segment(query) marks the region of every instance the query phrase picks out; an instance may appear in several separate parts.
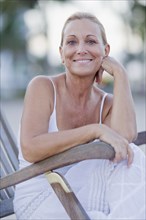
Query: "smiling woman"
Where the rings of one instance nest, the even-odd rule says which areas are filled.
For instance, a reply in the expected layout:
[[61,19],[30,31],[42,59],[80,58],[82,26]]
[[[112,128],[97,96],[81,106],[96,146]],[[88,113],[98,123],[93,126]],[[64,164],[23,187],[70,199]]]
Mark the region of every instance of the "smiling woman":
[[[53,77],[43,76],[38,76],[31,81],[27,89],[24,104],[24,108],[21,123],[19,153],[20,169],[50,156],[64,151],[78,145],[93,141],[103,141],[111,145],[114,149],[116,154],[113,161],[105,160],[90,160],[81,162],[59,169],[58,172],[62,173],[68,181],[91,219],[145,219],[144,212],[144,186],[145,182],[143,169],[145,160],[144,154],[135,145],[130,143],[136,138],[136,122],[133,102],[126,70],[119,62],[109,56],[110,51],[110,47],[107,41],[104,28],[97,18],[90,14],[86,13],[77,13],[69,17],[65,24],[63,29],[61,43],[59,48],[62,62],[65,67],[65,72]],[[47,182],[44,176],[39,176],[20,184],[16,188],[14,204],[15,211],[18,219],[69,219],[69,218],[58,202]],[[104,70],[113,77],[114,84],[113,95],[105,93],[103,90],[99,89],[98,85],[102,80],[102,75]]]
[[[89,15],[82,13],[83,19],[79,19],[78,15],[69,18],[66,22],[63,29],[61,42],[60,51],[62,59],[62,63],[64,63],[66,68],[66,71],[68,71],[69,66],[71,63],[70,61],[74,62],[74,65],[71,66],[75,69],[70,71],[74,72],[75,70],[78,74],[81,68],[81,74],[88,74],[91,76],[92,71],[93,73],[93,78],[94,78],[96,70],[100,67],[102,60],[104,56],[108,55],[109,51],[109,46],[107,42],[106,36],[103,25],[100,22],[100,21],[93,16],[88,14]],[[86,29],[85,29],[81,27],[86,27]]]

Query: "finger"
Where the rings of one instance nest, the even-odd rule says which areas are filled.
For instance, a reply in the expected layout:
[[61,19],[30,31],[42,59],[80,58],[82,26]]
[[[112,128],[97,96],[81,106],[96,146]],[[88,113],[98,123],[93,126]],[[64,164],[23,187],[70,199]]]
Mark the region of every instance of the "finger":
[[113,161],[113,162],[118,163],[122,160],[122,156],[121,152],[117,151],[115,153],[115,157]]
[[114,162],[119,162],[123,160],[126,160],[127,158],[127,153],[128,155],[127,151],[127,147],[117,147],[116,149],[115,147],[115,152],[116,152],[114,160]]
[[128,156],[128,160],[127,158],[128,162],[128,166],[129,168],[132,163],[134,158],[134,153],[130,146],[129,145],[127,150]]
[[96,81],[99,85],[102,81],[102,75],[104,70],[101,66],[96,75]]
[[104,58],[101,66],[102,66],[103,69],[111,75],[113,76],[112,62],[111,64],[111,61],[110,63],[108,59]]
[[116,163],[119,161],[119,157],[120,157],[119,153],[119,149],[115,146],[113,146],[113,147],[115,151],[115,157],[113,158],[113,162]]

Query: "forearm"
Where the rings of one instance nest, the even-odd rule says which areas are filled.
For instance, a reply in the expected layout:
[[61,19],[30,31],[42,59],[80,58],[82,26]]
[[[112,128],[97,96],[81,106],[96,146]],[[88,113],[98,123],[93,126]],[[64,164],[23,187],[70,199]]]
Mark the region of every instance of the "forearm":
[[125,71],[123,69],[121,72],[114,74],[114,89],[113,94],[114,92],[113,99],[113,105],[111,115],[111,128],[112,128],[118,132],[118,133],[124,137],[130,142],[135,138],[137,132],[136,129],[136,118],[135,114],[134,105],[130,88],[129,82]]
[[30,162],[36,162],[46,158],[53,155],[64,151],[77,145],[83,144],[93,140],[98,137],[98,132],[100,136],[100,126],[101,125],[95,124],[96,125],[92,124],[93,125],[89,125],[78,128],[63,131],[48,133],[38,135],[32,138],[26,139],[25,137],[21,142],[22,150],[24,158]]

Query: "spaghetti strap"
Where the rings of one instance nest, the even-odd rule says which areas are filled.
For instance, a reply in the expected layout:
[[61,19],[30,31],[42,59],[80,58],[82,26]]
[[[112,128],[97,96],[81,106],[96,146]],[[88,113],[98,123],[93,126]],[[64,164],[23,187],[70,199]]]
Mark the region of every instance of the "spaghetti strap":
[[54,90],[54,110],[56,107],[56,90],[53,80],[49,78],[52,83]]
[[107,93],[105,93],[102,98],[100,109],[100,115],[99,124],[103,123],[102,122],[102,116],[103,108],[106,96],[107,96]]

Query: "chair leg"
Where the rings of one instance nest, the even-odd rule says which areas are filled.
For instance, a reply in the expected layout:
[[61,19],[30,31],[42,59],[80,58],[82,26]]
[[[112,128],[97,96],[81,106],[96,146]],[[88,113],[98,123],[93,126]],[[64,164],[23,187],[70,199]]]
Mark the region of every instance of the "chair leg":
[[50,172],[45,173],[47,179],[50,184],[61,202],[65,209],[68,215],[70,216],[71,220],[91,220],[85,211],[77,198],[66,180],[63,176],[55,172],[48,171]]

